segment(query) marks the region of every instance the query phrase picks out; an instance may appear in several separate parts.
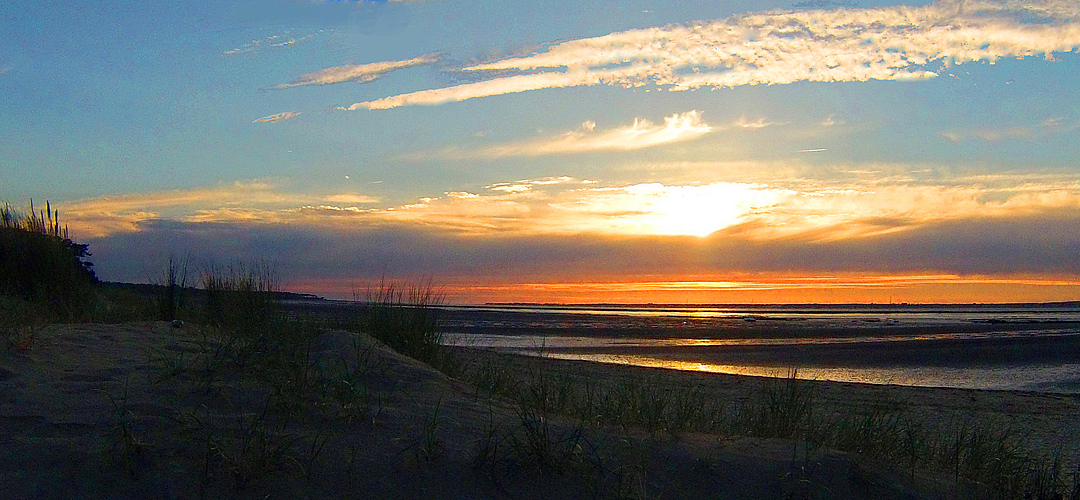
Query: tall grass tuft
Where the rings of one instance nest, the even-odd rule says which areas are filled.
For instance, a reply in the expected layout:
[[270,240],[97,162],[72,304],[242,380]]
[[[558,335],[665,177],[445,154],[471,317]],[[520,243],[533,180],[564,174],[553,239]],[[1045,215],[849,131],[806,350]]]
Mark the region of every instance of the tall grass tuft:
[[764,386],[753,401],[743,409],[736,424],[737,428],[748,435],[772,438],[814,439],[818,437],[817,432],[821,426],[821,421],[814,416],[814,393],[811,385],[798,380],[796,370],[790,370],[785,378],[770,378],[763,381]]
[[398,352],[428,364],[443,371],[453,371],[454,360],[446,347],[442,345],[442,333],[439,323],[439,308],[443,301],[443,296],[429,284],[414,286],[406,286],[393,283],[384,283],[362,299],[363,306],[351,326],[384,342]]
[[13,296],[42,306],[54,319],[69,319],[79,317],[91,308],[96,294],[94,286],[98,281],[93,269],[93,264],[83,259],[90,256],[87,245],[73,242],[68,236],[67,227],[60,224],[58,211],[47,203],[45,210],[36,210],[31,202],[30,214],[24,214],[5,204],[0,209],[0,295]]
[[191,273],[191,260],[190,256],[180,257],[170,254],[163,272],[157,277],[151,280],[162,287],[156,298],[159,319],[166,321],[172,321],[177,319],[181,309],[187,305],[187,296],[186,292],[187,282]]
[[207,324],[226,330],[238,337],[247,338],[258,337],[283,319],[284,312],[279,299],[279,282],[276,270],[272,264],[265,261],[256,261],[252,263],[237,262],[226,266],[210,264],[201,273],[201,284],[205,291],[205,301],[203,318]]

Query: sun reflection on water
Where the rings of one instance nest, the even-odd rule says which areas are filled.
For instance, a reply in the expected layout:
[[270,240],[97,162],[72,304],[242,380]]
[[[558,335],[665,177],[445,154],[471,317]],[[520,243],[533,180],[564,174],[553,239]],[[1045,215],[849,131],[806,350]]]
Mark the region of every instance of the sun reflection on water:
[[711,373],[760,377],[787,377],[793,374],[799,379],[837,382],[973,389],[1008,390],[1019,390],[1070,393],[1080,392],[1080,364],[1054,365],[1037,365],[1021,367],[973,368],[936,367],[921,366],[896,368],[849,368],[799,367],[770,366],[736,365],[673,360],[634,355],[543,353],[537,351],[532,354],[555,359],[562,359]]

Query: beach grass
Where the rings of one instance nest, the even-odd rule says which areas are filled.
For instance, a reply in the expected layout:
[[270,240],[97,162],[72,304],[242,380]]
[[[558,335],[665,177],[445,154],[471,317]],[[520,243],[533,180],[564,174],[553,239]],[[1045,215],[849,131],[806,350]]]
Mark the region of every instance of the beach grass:
[[383,281],[375,288],[364,293],[354,292],[354,302],[361,304],[352,317],[341,327],[355,331],[362,332],[382,341],[399,353],[423,362],[452,375],[456,372],[455,359],[442,342],[442,331],[439,321],[440,308],[445,298],[429,283],[409,284]]
[[188,282],[194,271],[193,259],[190,255],[182,256],[170,254],[167,259],[162,272],[152,281],[162,288],[155,298],[159,319],[171,322],[178,319],[190,309],[190,299],[188,291]]
[[0,209],[0,295],[18,298],[40,306],[39,311],[51,320],[69,320],[82,318],[91,308],[97,279],[90,262],[84,259],[90,255],[87,245],[76,243],[69,239],[67,227],[60,224],[59,214],[48,202],[44,210],[36,210],[32,202],[28,213],[21,212],[5,203]]
[[[696,432],[727,437],[781,438],[803,443],[805,450],[830,449],[852,453],[871,461],[903,468],[910,478],[947,473],[959,498],[1076,498],[1080,493],[1080,471],[1064,471],[1060,455],[1039,455],[1024,446],[1024,436],[992,422],[963,421],[954,429],[946,431],[904,413],[903,408],[827,409],[816,399],[813,383],[798,379],[795,369],[782,376],[756,380],[759,388],[749,400],[738,402],[719,400],[700,387],[688,386],[679,377],[654,370],[643,370],[636,376],[604,381],[584,379],[572,370],[557,371],[538,358],[501,364],[486,356],[460,376],[465,380],[474,381],[478,389],[515,400],[523,426],[529,430],[529,455],[557,464],[561,455],[554,450],[568,438],[547,433],[540,425],[556,414],[601,428],[645,433],[651,439],[678,438],[681,433]],[[483,463],[490,462],[493,438],[483,446]],[[575,436],[589,434],[585,429],[577,428]]]

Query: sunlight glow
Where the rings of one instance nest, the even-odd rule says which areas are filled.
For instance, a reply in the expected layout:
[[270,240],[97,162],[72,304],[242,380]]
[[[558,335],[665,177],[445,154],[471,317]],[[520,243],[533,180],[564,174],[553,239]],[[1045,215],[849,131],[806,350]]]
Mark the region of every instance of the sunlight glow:
[[[567,214],[568,224],[577,225],[582,229],[608,233],[649,235],[673,235],[704,236],[738,223],[745,216],[760,208],[770,205],[778,199],[778,193],[756,185],[733,183],[718,183],[701,186],[667,186],[657,183],[647,183],[620,188],[598,189],[589,197],[555,206]],[[592,219],[579,219],[584,215],[593,215]],[[576,224],[568,221],[581,220]]]

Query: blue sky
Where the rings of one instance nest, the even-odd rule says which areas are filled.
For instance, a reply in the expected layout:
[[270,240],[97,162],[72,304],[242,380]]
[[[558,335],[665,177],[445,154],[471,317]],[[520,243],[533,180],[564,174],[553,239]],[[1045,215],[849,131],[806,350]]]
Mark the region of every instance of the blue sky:
[[107,279],[145,281],[170,252],[217,260],[263,258],[277,262],[294,289],[337,295],[381,277],[430,278],[445,285],[452,300],[865,301],[892,299],[919,301],[1062,300],[1080,293],[1080,140],[1080,53],[1080,2],[1060,0],[836,3],[661,1],[563,2],[414,1],[348,2],[282,0],[235,2],[10,2],[0,6],[5,50],[0,56],[0,198],[15,205],[48,199],[58,205],[76,238],[90,243],[100,274]]

